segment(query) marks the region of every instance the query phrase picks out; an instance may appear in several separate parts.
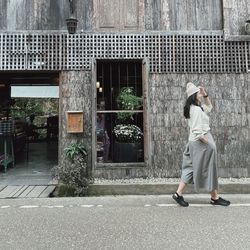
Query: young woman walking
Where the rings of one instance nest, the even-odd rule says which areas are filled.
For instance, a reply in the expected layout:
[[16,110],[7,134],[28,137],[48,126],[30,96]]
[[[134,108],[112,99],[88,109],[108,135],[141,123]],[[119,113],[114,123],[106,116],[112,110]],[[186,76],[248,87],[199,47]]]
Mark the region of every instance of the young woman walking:
[[[189,82],[186,89],[187,99],[184,109],[184,117],[188,120],[189,132],[189,139],[183,154],[182,172],[180,184],[176,192],[172,197],[180,206],[187,207],[189,204],[184,199],[182,195],[184,189],[188,183],[193,183],[195,191],[198,192],[202,189],[211,193],[211,198],[210,203],[213,205],[229,206],[230,202],[218,196],[217,190],[218,190],[217,161],[217,152],[215,143],[210,132],[209,119],[208,113],[212,110],[212,105],[208,96],[204,88],[202,87],[196,87],[193,83]],[[204,99],[204,104],[201,106],[201,100]]]

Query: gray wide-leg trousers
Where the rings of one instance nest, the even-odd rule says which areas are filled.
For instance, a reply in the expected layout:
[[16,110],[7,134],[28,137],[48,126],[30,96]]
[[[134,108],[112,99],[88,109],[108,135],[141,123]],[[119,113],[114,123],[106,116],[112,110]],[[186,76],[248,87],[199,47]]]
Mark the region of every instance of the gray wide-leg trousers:
[[194,183],[194,188],[196,192],[203,190],[210,192],[218,188],[217,163],[217,152],[216,145],[212,136],[210,132],[205,135],[208,140],[208,145],[200,141],[189,141],[186,146],[183,155],[182,171],[181,180],[186,183]]

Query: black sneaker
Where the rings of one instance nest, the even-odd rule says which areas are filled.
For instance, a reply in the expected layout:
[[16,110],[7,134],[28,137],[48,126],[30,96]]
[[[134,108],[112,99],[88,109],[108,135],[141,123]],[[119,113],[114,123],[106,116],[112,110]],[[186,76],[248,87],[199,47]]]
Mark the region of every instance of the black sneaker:
[[189,203],[184,200],[183,196],[180,196],[176,191],[175,195],[174,193],[172,197],[180,206],[184,207],[188,207],[189,205]]
[[214,205],[229,206],[230,205],[230,201],[224,199],[220,197],[217,199],[216,200],[211,198],[210,204]]

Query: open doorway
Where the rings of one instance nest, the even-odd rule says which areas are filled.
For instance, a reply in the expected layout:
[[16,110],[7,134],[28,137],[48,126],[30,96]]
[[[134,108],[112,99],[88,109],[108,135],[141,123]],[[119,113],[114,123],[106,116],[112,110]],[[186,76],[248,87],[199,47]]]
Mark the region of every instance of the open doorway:
[[0,73],[0,96],[1,94],[0,109],[0,177],[1,183],[9,185],[43,185],[47,184],[52,180],[51,173],[51,168],[58,163],[58,114],[59,98],[58,73],[20,73]]
[[96,161],[99,165],[104,164],[123,163],[121,164],[132,163],[144,163],[144,117],[143,89],[142,72],[142,60],[107,60],[105,61],[97,61],[96,94],[96,138],[95,143],[96,147]]

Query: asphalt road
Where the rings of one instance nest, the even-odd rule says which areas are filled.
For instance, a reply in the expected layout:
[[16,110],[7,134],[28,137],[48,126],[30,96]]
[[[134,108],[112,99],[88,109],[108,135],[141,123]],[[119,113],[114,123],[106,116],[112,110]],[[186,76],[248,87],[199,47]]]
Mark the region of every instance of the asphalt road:
[[117,196],[74,198],[26,199],[0,200],[0,250],[16,249],[20,250],[39,249],[96,249],[144,249],[216,249],[245,249],[250,250],[250,195],[224,195],[223,197],[230,199],[233,204],[229,207],[214,207],[208,203],[209,199],[208,195],[186,195],[186,199],[190,202],[191,206],[187,208],[177,207],[169,196]]

